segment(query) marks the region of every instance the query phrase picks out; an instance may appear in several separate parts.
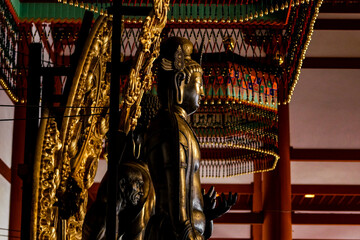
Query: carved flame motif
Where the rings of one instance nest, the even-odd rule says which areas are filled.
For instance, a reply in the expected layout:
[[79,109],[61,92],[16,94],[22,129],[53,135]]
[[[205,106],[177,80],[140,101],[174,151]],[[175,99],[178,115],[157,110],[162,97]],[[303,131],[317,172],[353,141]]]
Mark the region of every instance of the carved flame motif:
[[[76,70],[63,119],[60,134],[54,120],[49,119],[42,128],[38,144],[35,170],[32,218],[32,239],[58,239],[61,231],[61,239],[81,239],[83,222],[85,217],[88,195],[87,191],[93,183],[105,135],[108,130],[108,114],[110,87],[110,76],[106,71],[106,63],[111,61],[111,50],[112,18],[100,16],[97,20],[84,47],[82,55]],[[123,106],[120,126],[123,131],[127,132],[135,127],[141,111],[140,104],[143,93],[150,89],[153,80],[152,71],[153,61],[158,57],[160,49],[160,34],[166,23],[169,0],[155,0],[153,10],[146,19],[142,31],[135,67],[132,68]],[[60,219],[61,209],[66,209],[66,196],[76,199],[75,207],[67,217]],[[75,188],[76,195],[72,192]]]
[[154,60],[159,56],[161,38],[160,35],[167,22],[167,14],[169,6],[169,0],[154,0],[154,7],[152,11],[145,21],[139,39],[140,45],[138,49],[136,62],[130,73],[130,77],[126,89],[124,103],[121,111],[120,124],[119,130],[124,132],[127,134],[130,130],[134,130],[137,124],[137,120],[140,116],[141,110],[140,104],[143,94],[150,89],[153,81],[152,68]]
[[58,194],[60,196],[67,196],[66,191],[69,191],[68,181],[70,177],[74,179],[81,192],[78,197],[79,199],[77,208],[77,212],[68,219],[63,221],[63,236],[65,233],[66,239],[81,239],[83,222],[86,213],[87,199],[88,194],[87,190],[93,183],[97,168],[99,158],[102,151],[105,135],[108,130],[108,122],[109,118],[108,114],[110,87],[109,81],[111,77],[106,72],[106,63],[111,61],[111,45],[112,23],[110,18],[100,17],[96,22],[85,46],[82,57],[78,65],[74,78],[72,87],[67,104],[67,106],[72,106],[65,111],[61,133],[63,148],[60,155],[61,180]]
[[57,201],[56,194],[56,190],[59,185],[59,171],[56,167],[56,154],[61,148],[61,143],[59,137],[59,132],[54,118],[49,118],[48,111],[44,111],[39,134],[40,143],[38,141],[37,156],[35,160],[34,176],[36,177],[36,181],[34,181],[34,185],[33,196],[36,196],[33,202],[33,213],[32,222],[37,224],[33,224],[32,235],[34,239],[56,239],[57,223],[57,208],[53,204]]

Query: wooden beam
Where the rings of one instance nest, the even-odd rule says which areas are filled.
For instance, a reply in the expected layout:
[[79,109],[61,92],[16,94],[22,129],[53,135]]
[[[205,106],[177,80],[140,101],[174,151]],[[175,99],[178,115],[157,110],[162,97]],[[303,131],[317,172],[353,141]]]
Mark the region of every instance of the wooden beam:
[[262,224],[264,220],[263,214],[261,213],[234,213],[230,212],[226,214],[225,214],[221,217],[217,219],[214,220],[214,223],[219,223],[223,224],[227,223],[236,224]]
[[211,186],[214,186],[217,193],[222,193],[222,192],[226,193],[230,192],[235,193],[249,194],[253,194],[253,185],[251,184],[202,184],[202,188],[204,188],[207,192]]
[[360,19],[317,19],[315,23],[314,28],[316,30],[360,30]]
[[335,212],[348,211],[352,211],[352,212],[356,211],[360,211],[360,205],[352,204],[351,205],[349,204],[333,205],[316,203],[308,204],[301,204],[294,203],[292,206],[292,210],[297,211],[330,211]]
[[308,57],[306,58],[305,58],[303,63],[302,68],[307,68],[328,69],[359,69],[360,67],[360,58],[356,58],[356,57],[352,58],[332,57]]
[[[295,195],[316,194],[321,195],[331,195],[352,196],[360,196],[360,185],[319,185],[313,184],[309,185],[303,184],[294,184],[291,186],[292,190],[292,194]],[[202,188],[204,188],[207,190],[212,186],[214,186],[218,193],[223,192],[228,193],[226,192],[232,191],[233,193],[237,192],[239,194],[253,194],[253,184],[202,184]]]
[[328,3],[324,2],[320,8],[320,14],[323,13],[337,13],[341,14],[342,13],[360,13],[360,6],[357,4],[356,3],[352,4],[348,4],[340,3],[335,5],[331,3]]
[[[211,238],[211,240],[253,240],[253,238]],[[332,239],[301,239],[295,238],[292,240],[334,240]],[[337,240],[355,240],[353,239],[341,239],[337,238]]]
[[[318,214],[296,213],[292,213],[292,224],[297,225],[360,225],[360,214]],[[221,224],[263,224],[263,214],[259,213],[228,213],[215,220],[214,219],[214,223]]]
[[297,185],[292,185],[292,194],[295,195],[315,194],[316,195],[331,195],[352,196],[360,196],[360,185],[299,185],[295,184]]
[[342,161],[340,162],[349,161],[360,161],[360,150],[356,149],[297,149],[291,148],[290,151],[290,157],[292,161]]
[[[262,173],[255,173],[254,176],[254,185],[253,183],[254,189],[252,207],[252,212],[253,212],[257,213],[262,211],[263,207],[262,194]],[[257,225],[251,225],[251,235],[253,239],[254,240],[261,240],[263,239],[262,234],[262,225]]]
[[0,175],[2,175],[11,185],[11,169],[5,164],[1,158],[0,159]]
[[211,240],[254,240],[251,238],[215,238],[211,237]]
[[215,238],[211,237],[211,240],[254,240],[251,238]]
[[313,214],[297,213],[293,213],[292,216],[292,223],[296,225],[360,225],[360,214]]

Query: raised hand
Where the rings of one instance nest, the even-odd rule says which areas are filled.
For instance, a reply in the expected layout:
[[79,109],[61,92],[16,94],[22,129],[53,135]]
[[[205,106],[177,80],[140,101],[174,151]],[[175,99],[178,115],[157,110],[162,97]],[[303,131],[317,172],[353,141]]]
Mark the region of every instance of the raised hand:
[[218,218],[230,210],[232,206],[236,203],[237,199],[237,193],[233,194],[231,193],[233,192],[229,192],[228,198],[226,200],[226,197],[224,193],[221,194],[221,197],[219,201],[218,199],[218,206],[212,210],[212,219]]
[[230,191],[227,199],[224,193],[222,193],[220,198],[218,199],[218,203],[216,207],[216,193],[214,188],[213,185],[205,195],[205,190],[203,189],[204,211],[207,221],[208,221],[212,220],[221,216],[230,210],[231,207],[236,203],[237,199],[237,193],[233,194]]
[[206,217],[215,207],[216,205],[216,193],[213,186],[211,186],[208,192],[205,195],[205,189],[202,189],[202,192],[204,204],[204,213]]
[[206,219],[206,226],[205,231],[203,235],[205,239],[209,239],[211,237],[213,228],[213,219],[220,217],[228,211],[229,211],[232,206],[236,203],[237,199],[237,193],[233,194],[230,192],[228,197],[227,199],[224,193],[221,194],[221,198],[218,199],[218,203],[216,207],[216,195],[217,195],[213,186],[212,186],[206,194],[204,189],[202,189],[202,192],[204,204],[204,209],[203,211],[205,215]]

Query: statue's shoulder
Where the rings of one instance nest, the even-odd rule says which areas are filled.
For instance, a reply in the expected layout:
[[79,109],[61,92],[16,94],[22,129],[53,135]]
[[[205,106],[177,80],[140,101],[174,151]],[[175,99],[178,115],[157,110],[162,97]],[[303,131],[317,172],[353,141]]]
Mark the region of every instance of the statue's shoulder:
[[158,144],[163,142],[167,142],[173,138],[175,133],[175,129],[177,129],[177,120],[174,116],[173,114],[168,111],[164,110],[160,110],[157,114],[152,120],[146,133],[145,138],[145,142],[146,146],[153,146],[158,145]]
[[162,132],[170,130],[168,129],[173,129],[178,123],[176,117],[175,119],[173,113],[170,112],[166,110],[159,110],[159,111],[155,117],[151,122],[149,127],[148,132]]

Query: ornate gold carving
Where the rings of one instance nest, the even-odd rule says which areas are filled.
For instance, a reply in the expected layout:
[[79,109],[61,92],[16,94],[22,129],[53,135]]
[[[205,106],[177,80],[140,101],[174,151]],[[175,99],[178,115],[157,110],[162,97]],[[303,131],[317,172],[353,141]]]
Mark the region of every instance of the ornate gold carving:
[[[61,239],[81,239],[83,221],[85,216],[87,203],[87,190],[93,183],[100,155],[102,151],[105,135],[108,130],[108,114],[110,87],[110,76],[106,71],[106,63],[111,61],[111,50],[112,18],[100,16],[93,27],[86,43],[75,73],[62,123],[60,134],[57,129],[54,119],[50,119],[42,124],[37,147],[36,163],[34,175],[34,184],[32,220],[32,239],[58,239],[57,232],[61,228]],[[143,93],[150,89],[153,79],[151,70],[154,61],[159,54],[160,46],[160,34],[166,23],[169,1],[154,0],[154,9],[146,20],[139,40],[141,43],[139,48],[135,67],[131,70],[129,83],[125,97],[122,120],[121,129],[127,132],[136,126],[137,120],[140,115],[140,104]],[[60,210],[66,208],[66,199],[69,195],[77,204],[67,218],[60,219]]]
[[143,94],[150,89],[153,81],[152,68],[154,60],[158,57],[160,50],[160,45],[161,39],[160,35],[167,22],[167,14],[169,6],[169,0],[154,0],[154,7],[152,11],[145,21],[139,39],[140,45],[137,51],[137,58],[134,66],[130,72],[130,77],[126,89],[124,103],[121,112],[120,123],[119,130],[124,132],[127,134],[130,130],[134,130],[137,124],[137,120],[140,116],[141,110],[140,104]]
[[58,216],[57,211],[57,207],[53,205],[57,200],[56,195],[56,191],[59,185],[59,171],[56,167],[56,156],[61,147],[61,143],[59,137],[59,132],[54,118],[49,117],[49,113],[46,109],[43,114],[39,132],[36,152],[34,172],[34,184],[33,195],[34,197],[32,205],[33,210],[31,219],[32,225],[32,239],[57,239],[56,233],[57,227],[57,220]]
[[55,195],[56,195],[56,190],[59,185],[59,170],[55,168],[55,156],[57,152],[61,147],[59,136],[59,132],[54,118],[50,118],[48,121],[46,135],[45,135],[42,158],[40,178],[41,179],[40,184],[39,215],[39,239],[56,239],[57,215],[57,207],[53,206],[57,199]]
[[65,235],[67,239],[81,239],[83,221],[85,217],[87,201],[87,190],[93,183],[106,132],[108,131],[108,114],[110,86],[109,81],[109,74],[106,73],[106,63],[111,61],[111,45],[112,23],[110,18],[99,17],[92,30],[85,46],[81,60],[78,65],[74,78],[67,105],[70,106],[65,112],[61,131],[62,135],[62,142],[64,146],[60,155],[61,181],[58,196],[66,196],[69,186],[67,183],[70,177],[75,180],[77,186],[81,189],[79,205],[76,213],[65,221],[66,227]]

